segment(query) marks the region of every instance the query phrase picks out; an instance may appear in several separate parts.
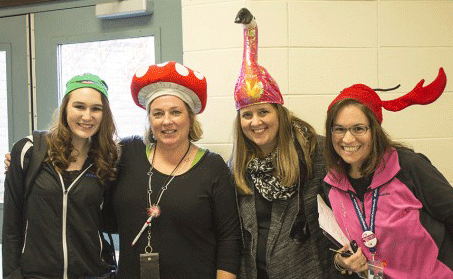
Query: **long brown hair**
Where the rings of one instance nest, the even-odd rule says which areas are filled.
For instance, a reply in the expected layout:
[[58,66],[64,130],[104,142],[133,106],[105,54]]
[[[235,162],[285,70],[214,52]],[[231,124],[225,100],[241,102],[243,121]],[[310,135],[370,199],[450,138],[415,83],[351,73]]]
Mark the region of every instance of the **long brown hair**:
[[379,123],[374,113],[366,106],[354,99],[343,99],[332,105],[327,114],[325,125],[326,132],[325,153],[327,171],[331,170],[335,170],[338,172],[347,174],[349,170],[349,165],[336,153],[332,140],[332,132],[331,130],[338,115],[341,109],[347,106],[352,105],[360,109],[366,116],[369,122],[369,131],[372,139],[371,148],[369,156],[365,159],[360,168],[360,172],[362,176],[367,176],[375,172],[379,165],[384,154],[390,147],[401,148],[408,148],[400,143],[392,141],[388,135]]
[[[119,149],[118,144],[114,138],[116,135],[116,128],[110,108],[108,100],[103,94],[99,93],[101,97],[103,114],[99,129],[91,138],[91,145],[88,154],[94,161],[94,165],[95,173],[99,181],[103,185],[107,185],[109,181],[113,181],[116,177],[117,169],[117,163],[119,155]],[[76,161],[76,156],[72,154],[74,147],[72,143],[72,132],[69,127],[67,120],[67,109],[71,94],[71,92],[64,97],[59,108],[55,111],[52,123],[49,128],[49,132],[47,136],[48,152],[46,161],[51,162],[57,170],[61,172],[69,167],[70,163]]]
[[[317,141],[316,132],[311,125],[297,117],[282,105],[277,104],[273,104],[277,110],[279,125],[277,135],[277,146],[278,152],[274,164],[276,167],[276,174],[280,179],[281,186],[288,187],[297,183],[301,176],[299,166],[299,156],[302,156],[305,161],[305,177],[308,178],[312,176],[312,155],[316,147]],[[255,158],[263,156],[258,145],[246,137],[241,128],[241,117],[238,109],[234,125],[234,145],[232,157],[233,171],[233,176],[239,193],[249,195],[253,192],[246,182],[246,175],[247,165]],[[297,143],[300,147],[296,148]]]

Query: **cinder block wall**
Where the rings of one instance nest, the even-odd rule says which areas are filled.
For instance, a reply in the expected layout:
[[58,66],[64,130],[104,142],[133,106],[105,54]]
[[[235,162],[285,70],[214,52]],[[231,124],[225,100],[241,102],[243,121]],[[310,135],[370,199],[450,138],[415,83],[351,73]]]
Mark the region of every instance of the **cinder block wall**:
[[241,66],[243,38],[242,27],[233,23],[236,13],[243,7],[248,7],[257,19],[259,30],[259,63],[266,68],[278,83],[284,96],[286,106],[296,114],[313,125],[320,134],[325,134],[323,126],[328,105],[342,89],[356,83],[364,83],[373,88],[389,88],[401,83],[399,90],[380,94],[383,100],[394,99],[410,91],[421,79],[425,79],[425,84],[432,82],[437,75],[439,67],[444,67],[448,81],[445,93],[433,104],[426,106],[413,106],[397,113],[384,111],[383,126],[392,138],[403,142],[428,156],[436,167],[453,183],[453,1],[413,0],[398,1],[384,0],[333,1],[276,0],[272,1],[182,0],[184,63],[206,75],[208,82],[208,108],[199,118],[203,124],[205,135],[200,144],[222,155],[226,159],[230,156],[232,144],[232,125],[236,112],[234,107],[233,90]]

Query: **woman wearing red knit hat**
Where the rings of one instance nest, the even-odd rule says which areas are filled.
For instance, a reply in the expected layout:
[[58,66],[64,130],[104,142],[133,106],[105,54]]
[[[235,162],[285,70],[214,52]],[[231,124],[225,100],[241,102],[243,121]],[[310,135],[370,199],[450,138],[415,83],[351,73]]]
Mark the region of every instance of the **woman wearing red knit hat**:
[[[357,272],[366,278],[453,278],[453,193],[453,189],[446,179],[430,162],[424,155],[415,152],[391,140],[382,128],[382,108],[396,112],[412,104],[428,104],[436,100],[442,93],[447,82],[442,67],[438,76],[430,85],[423,87],[423,80],[409,93],[395,100],[382,101],[374,90],[365,85],[357,84],[343,90],[328,108],[326,123],[326,159],[329,171],[324,180],[326,184],[325,189],[337,221],[348,239],[356,241],[359,247],[356,253],[349,257],[335,256],[334,264],[341,272],[352,271]],[[349,249],[345,246],[343,250]]]

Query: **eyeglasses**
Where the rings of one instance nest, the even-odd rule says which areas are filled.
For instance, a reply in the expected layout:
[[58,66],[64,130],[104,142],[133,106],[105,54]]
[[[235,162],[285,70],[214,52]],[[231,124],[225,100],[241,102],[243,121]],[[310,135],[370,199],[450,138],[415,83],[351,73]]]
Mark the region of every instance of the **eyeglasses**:
[[357,136],[361,136],[365,134],[369,129],[369,126],[359,125],[347,128],[339,125],[336,125],[331,128],[332,133],[336,135],[340,135],[344,136],[348,130],[352,135]]

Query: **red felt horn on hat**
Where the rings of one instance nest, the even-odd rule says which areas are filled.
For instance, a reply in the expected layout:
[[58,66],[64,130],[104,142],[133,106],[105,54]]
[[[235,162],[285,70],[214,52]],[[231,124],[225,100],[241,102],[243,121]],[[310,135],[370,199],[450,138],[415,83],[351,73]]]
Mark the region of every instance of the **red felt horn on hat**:
[[399,111],[411,105],[415,104],[419,104],[424,105],[429,104],[433,102],[439,98],[443,92],[446,86],[446,76],[443,68],[440,68],[437,78],[430,84],[425,87],[422,87],[425,81],[423,78],[414,88],[414,89],[405,95],[394,100],[386,101],[381,102],[383,106],[386,110],[395,111]]
[[133,77],[131,85],[131,91],[132,97],[137,106],[146,109],[155,98],[165,95],[173,95],[180,98],[192,109],[195,114],[201,113],[205,109],[207,98],[207,87],[206,78],[200,73],[178,63],[171,61],[160,64],[152,65],[138,70]]
[[329,106],[328,111],[337,102],[344,99],[355,99],[366,106],[374,112],[380,124],[382,121],[382,107],[390,111],[399,111],[411,105],[418,104],[424,105],[432,103],[440,97],[446,86],[446,76],[443,68],[440,68],[438,75],[432,83],[424,87],[423,86],[424,80],[422,80],[416,85],[412,91],[394,100],[382,101],[376,92],[368,86],[361,84],[356,84],[343,90],[332,102]]

